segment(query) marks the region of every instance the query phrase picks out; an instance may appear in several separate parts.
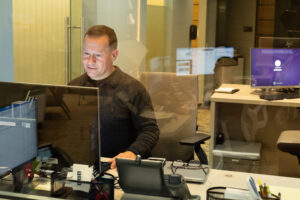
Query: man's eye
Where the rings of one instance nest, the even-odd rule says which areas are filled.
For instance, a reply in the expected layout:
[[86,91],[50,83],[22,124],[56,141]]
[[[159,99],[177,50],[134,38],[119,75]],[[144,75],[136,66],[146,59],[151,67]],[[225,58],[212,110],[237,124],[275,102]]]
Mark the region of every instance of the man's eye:
[[88,52],[84,52],[84,56],[89,56],[90,54]]
[[100,58],[101,56],[101,54],[95,54],[96,58]]

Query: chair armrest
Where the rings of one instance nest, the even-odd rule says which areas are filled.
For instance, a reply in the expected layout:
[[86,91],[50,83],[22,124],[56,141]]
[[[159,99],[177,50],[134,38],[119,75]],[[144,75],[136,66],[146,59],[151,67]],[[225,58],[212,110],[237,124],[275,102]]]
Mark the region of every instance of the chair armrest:
[[211,136],[203,133],[199,133],[194,136],[185,138],[179,141],[180,144],[185,145],[192,145],[194,146],[199,144],[203,144],[206,140],[210,139]]

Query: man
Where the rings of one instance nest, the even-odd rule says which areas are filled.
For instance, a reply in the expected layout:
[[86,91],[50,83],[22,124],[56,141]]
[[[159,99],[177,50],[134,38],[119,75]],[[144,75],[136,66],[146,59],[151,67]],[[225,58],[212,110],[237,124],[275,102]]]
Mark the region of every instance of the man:
[[[127,74],[121,71],[119,67],[112,65],[118,55],[117,42],[117,38],[114,30],[106,26],[101,25],[97,25],[90,28],[86,33],[84,38],[83,53],[83,65],[86,73],[72,81],[69,85],[76,85],[98,87],[100,94],[100,119],[101,151],[101,155],[105,157],[112,157],[111,162],[111,168],[115,168],[115,158],[122,158],[135,159],[137,154],[141,155],[143,158],[150,156],[152,149],[158,140],[159,136],[159,130],[154,116],[152,104],[149,95],[141,83]],[[97,132],[97,123],[93,123],[92,130],[92,134]]]

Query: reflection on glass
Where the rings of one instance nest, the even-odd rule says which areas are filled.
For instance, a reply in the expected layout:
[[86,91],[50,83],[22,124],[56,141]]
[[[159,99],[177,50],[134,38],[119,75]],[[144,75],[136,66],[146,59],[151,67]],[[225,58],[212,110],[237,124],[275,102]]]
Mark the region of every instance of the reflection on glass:
[[219,58],[224,57],[228,57],[233,58],[234,56],[234,48],[232,47],[221,47],[215,48],[212,47],[208,48],[177,48],[176,55],[176,70],[177,74],[181,75],[192,74],[213,74],[216,63]]
[[180,159],[185,161],[193,156],[193,147],[180,145],[178,141],[184,138],[195,135],[196,130],[197,108],[198,102],[197,77],[196,75],[178,76],[174,73],[168,72],[145,72],[141,74],[141,81],[144,85],[150,95],[153,105],[160,132],[160,139],[152,152],[153,156],[166,158],[168,160],[175,160]]
[[[9,83],[0,83],[0,93],[6,95],[1,95],[0,100],[1,107],[14,104],[18,101],[21,105],[26,104],[33,106],[36,105],[36,123],[31,125],[37,128],[38,144],[33,146],[40,146],[51,145],[60,149],[70,158],[72,162],[76,163],[92,165],[95,161],[95,157],[98,153],[98,149],[94,147],[97,141],[97,136],[92,136],[95,138],[91,138],[90,131],[91,126],[98,114],[98,89],[94,88],[85,88],[79,87],[46,85]],[[60,163],[61,159],[58,159],[58,164],[64,165],[64,163]],[[32,126],[26,124],[23,126]]]

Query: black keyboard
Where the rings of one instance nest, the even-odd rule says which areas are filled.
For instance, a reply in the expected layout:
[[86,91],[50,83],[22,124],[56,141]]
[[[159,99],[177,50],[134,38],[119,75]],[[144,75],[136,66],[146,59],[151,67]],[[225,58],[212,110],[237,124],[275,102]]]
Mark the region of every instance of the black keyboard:
[[100,170],[99,167],[99,160],[95,162],[93,172],[94,177],[96,177],[102,174],[108,170],[109,170],[111,166],[111,162],[105,162],[101,161],[101,172],[98,170]]
[[261,99],[270,100],[268,101],[276,100],[280,100],[285,99],[285,95],[283,94],[279,94],[268,93],[264,94],[261,94],[260,97]]
[[108,170],[109,170],[111,166],[111,162],[102,162],[101,160],[101,173],[103,173]]

